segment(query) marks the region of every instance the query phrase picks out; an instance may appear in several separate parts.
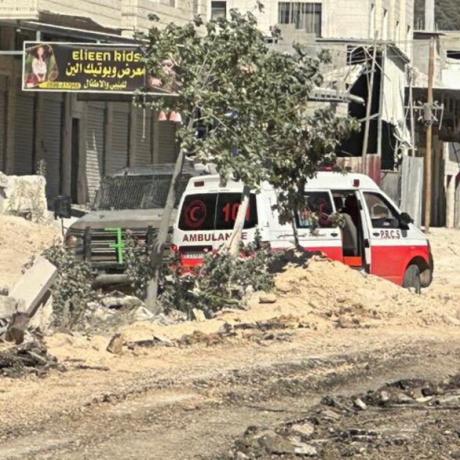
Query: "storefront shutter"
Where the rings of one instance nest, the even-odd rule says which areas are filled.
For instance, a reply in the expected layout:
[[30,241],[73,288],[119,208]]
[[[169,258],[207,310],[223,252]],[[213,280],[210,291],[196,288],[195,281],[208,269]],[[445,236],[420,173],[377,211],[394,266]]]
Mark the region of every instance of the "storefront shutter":
[[152,114],[151,110],[146,110],[145,113],[141,109],[137,111],[136,140],[136,149],[131,166],[141,166],[151,164],[153,163],[152,156]]
[[25,175],[34,173],[36,168],[33,164],[34,132],[34,95],[18,94],[16,100],[15,127],[15,147],[14,170],[15,174],[20,175]]
[[112,124],[112,147],[111,152],[108,153],[107,158],[107,174],[113,173],[127,166],[128,162],[129,127],[129,103],[113,103]]
[[174,163],[177,155],[177,148],[175,136],[176,123],[168,121],[161,121],[156,124],[157,128],[158,138],[159,136],[158,145],[158,163]]
[[53,198],[59,195],[60,190],[61,172],[61,155],[62,119],[62,95],[58,94],[48,94],[43,96],[43,102],[41,110],[41,125],[42,131],[41,136],[42,142],[42,153],[46,166],[46,175],[47,185],[46,192],[48,198]]
[[92,103],[88,104],[87,112],[86,147],[86,174],[87,178],[89,199],[92,201],[99,186],[101,178],[104,173],[104,127],[105,107],[104,103]]

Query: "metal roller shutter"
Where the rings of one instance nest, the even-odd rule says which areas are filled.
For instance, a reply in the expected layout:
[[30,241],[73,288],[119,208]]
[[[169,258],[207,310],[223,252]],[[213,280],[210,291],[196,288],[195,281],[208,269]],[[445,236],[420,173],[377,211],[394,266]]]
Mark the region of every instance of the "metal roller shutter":
[[92,201],[99,186],[101,178],[104,173],[104,127],[105,107],[103,103],[90,103],[87,108],[86,151],[86,173],[88,188],[88,193],[90,201]]
[[21,175],[32,174],[36,168],[33,164],[34,132],[34,96],[21,95],[17,95],[16,103],[15,126],[15,149],[14,170],[15,174]]
[[112,126],[112,150],[109,157],[107,160],[107,174],[110,174],[123,168],[128,165],[129,125],[129,103],[113,103]]
[[158,163],[171,163],[175,162],[177,154],[177,149],[175,135],[176,123],[168,121],[157,122],[157,132],[159,137],[158,146]]
[[133,160],[132,166],[140,166],[154,163],[152,162],[152,114],[151,110],[145,110],[145,117],[142,109],[138,109],[137,112],[136,139],[136,151]]
[[7,99],[6,95],[7,81],[6,77],[0,75],[0,170],[4,170],[6,161],[6,121]]
[[61,148],[62,124],[62,95],[50,94],[43,97],[42,111],[41,116],[42,123],[43,158],[46,163],[46,174],[47,186],[46,191],[47,197],[52,198],[60,194],[61,166],[60,162]]

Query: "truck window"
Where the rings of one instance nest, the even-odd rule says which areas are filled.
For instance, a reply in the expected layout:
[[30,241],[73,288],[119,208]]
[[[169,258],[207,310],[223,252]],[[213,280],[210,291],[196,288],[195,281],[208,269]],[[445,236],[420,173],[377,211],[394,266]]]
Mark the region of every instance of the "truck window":
[[305,207],[296,213],[296,224],[298,228],[310,228],[313,226],[318,226],[322,228],[331,228],[335,226],[331,221],[330,217],[333,212],[333,208],[331,198],[329,192],[309,192],[305,194]]
[[384,197],[377,193],[368,192],[364,192],[364,196],[369,213],[373,228],[399,228],[399,216],[395,209],[390,205]]
[[[110,176],[103,178],[95,203],[96,209],[101,210],[145,209],[160,209],[164,208],[172,177],[170,174],[149,174],[145,175],[136,175]],[[175,208],[177,206],[189,180],[190,175],[182,175],[177,184]]]
[[[188,231],[199,230],[229,230],[233,229],[241,200],[241,193],[224,193],[214,194],[210,193],[208,194],[200,194],[188,195],[184,200],[179,221],[179,229]],[[254,194],[251,195],[244,228],[254,228],[257,224],[257,213],[256,198]]]

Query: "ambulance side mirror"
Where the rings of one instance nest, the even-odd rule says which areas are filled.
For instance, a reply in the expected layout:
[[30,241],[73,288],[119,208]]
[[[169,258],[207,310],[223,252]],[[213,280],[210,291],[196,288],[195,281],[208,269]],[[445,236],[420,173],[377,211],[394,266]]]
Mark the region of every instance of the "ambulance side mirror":
[[410,215],[408,213],[404,212],[402,212],[399,217],[399,220],[401,229],[405,230],[409,229],[409,225],[413,223],[414,222]]

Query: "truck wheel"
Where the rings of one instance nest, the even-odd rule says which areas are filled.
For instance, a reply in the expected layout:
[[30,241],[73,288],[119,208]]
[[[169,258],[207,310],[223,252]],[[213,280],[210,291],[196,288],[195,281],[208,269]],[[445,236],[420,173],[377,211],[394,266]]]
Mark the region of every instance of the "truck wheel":
[[408,267],[405,273],[403,283],[403,288],[410,288],[414,289],[417,294],[421,294],[421,281],[420,270],[418,266],[413,264]]

